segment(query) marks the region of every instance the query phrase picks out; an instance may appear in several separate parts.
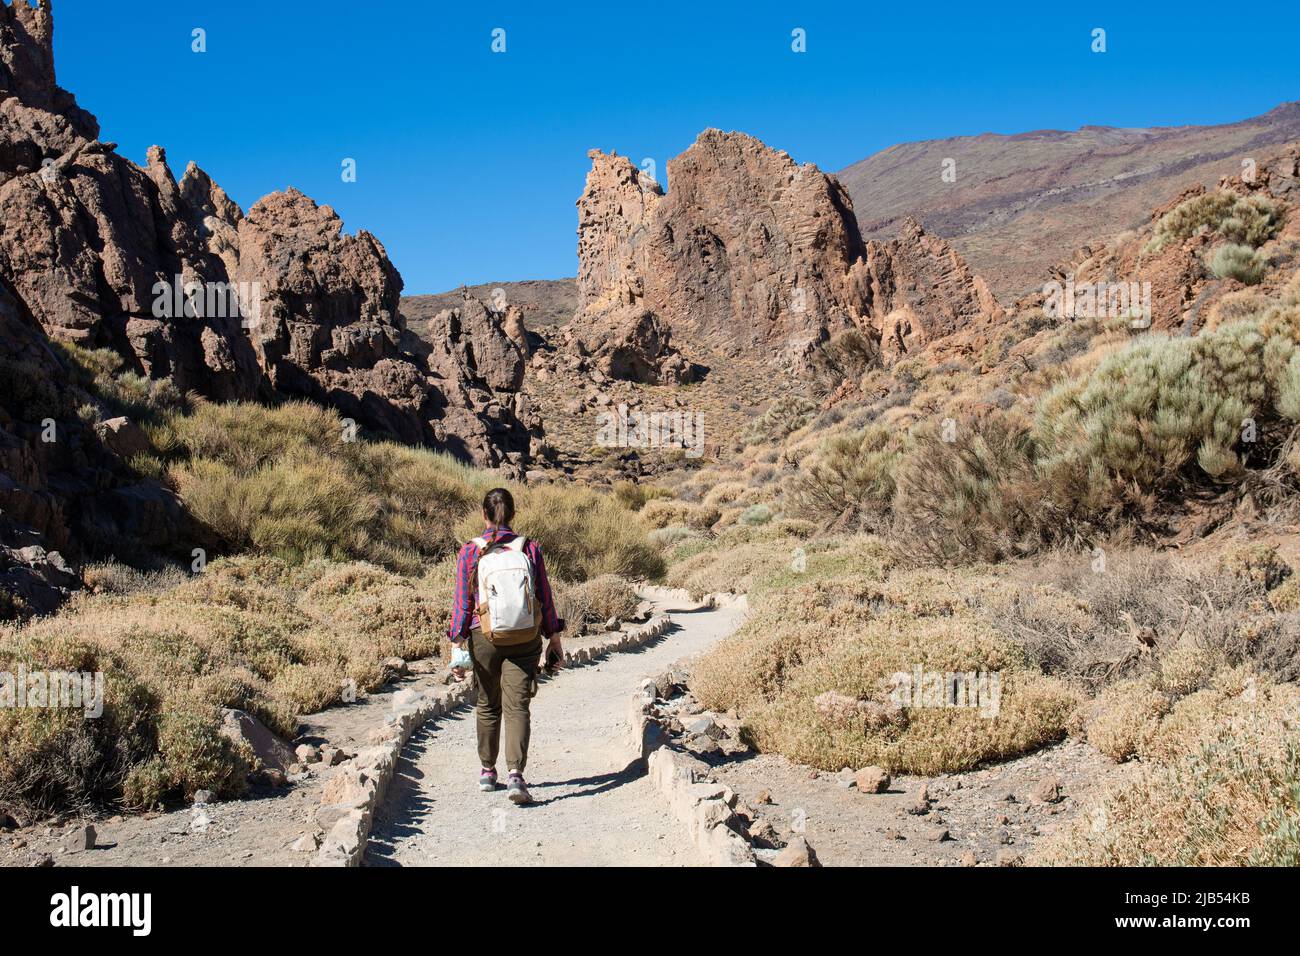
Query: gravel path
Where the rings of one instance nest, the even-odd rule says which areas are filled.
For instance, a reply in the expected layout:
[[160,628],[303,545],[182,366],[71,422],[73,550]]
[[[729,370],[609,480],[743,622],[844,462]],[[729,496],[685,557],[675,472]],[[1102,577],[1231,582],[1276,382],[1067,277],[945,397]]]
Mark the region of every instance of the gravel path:
[[654,594],[657,610],[670,612],[676,625],[665,636],[637,651],[613,654],[601,662],[571,668],[543,683],[532,705],[533,727],[527,775],[535,804],[518,808],[507,801],[504,788],[491,795],[478,792],[473,708],[427,724],[409,743],[385,802],[377,814],[365,863],[374,866],[469,865],[699,865],[680,824],[667,811],[629,755],[626,742],[630,698],[642,678],[656,675],[677,661],[700,654],[733,631],[742,613],[735,608],[693,609]]

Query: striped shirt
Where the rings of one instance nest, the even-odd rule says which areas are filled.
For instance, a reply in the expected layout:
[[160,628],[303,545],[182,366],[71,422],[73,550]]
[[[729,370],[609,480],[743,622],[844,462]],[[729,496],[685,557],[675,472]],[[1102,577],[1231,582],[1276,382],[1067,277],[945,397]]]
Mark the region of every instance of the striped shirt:
[[[460,639],[479,626],[476,597],[479,549],[471,540],[463,546],[458,555],[456,568],[454,602],[448,636],[453,640]],[[564,630],[565,622],[558,617],[548,579],[540,546],[536,541],[528,540],[523,550],[532,562],[537,596],[542,608],[542,634],[549,637]],[[496,542],[506,543],[518,536],[508,527],[488,529],[483,536],[489,543]]]

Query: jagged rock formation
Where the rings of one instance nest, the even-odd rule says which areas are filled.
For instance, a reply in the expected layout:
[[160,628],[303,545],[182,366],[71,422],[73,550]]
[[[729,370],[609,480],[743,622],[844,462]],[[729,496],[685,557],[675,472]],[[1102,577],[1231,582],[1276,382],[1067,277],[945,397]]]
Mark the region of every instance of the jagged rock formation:
[[[518,463],[537,453],[542,431],[541,419],[522,390],[526,366],[527,333],[519,310],[508,307],[505,312],[495,312],[466,290],[460,306],[443,310],[430,320],[428,334],[428,362],[443,397],[437,440],[446,445],[461,444],[460,452],[471,457],[489,454],[492,448],[503,449],[509,460]],[[475,423],[487,423],[485,428],[475,427]]]
[[42,331],[5,287],[0,283],[0,619],[52,610],[79,583],[66,562],[79,560],[89,553],[115,553],[130,559],[142,558],[136,547],[157,555],[183,549],[204,536],[189,522],[177,497],[157,482],[136,474],[127,463],[133,449],[121,420],[108,422],[103,436],[77,414],[92,398],[70,383],[70,374]]
[[682,361],[668,343],[674,338],[688,353],[769,357],[796,369],[806,368],[811,352],[835,334],[855,327],[880,343],[883,360],[890,361],[976,324],[993,322],[1004,314],[989,291],[949,246],[911,221],[897,240],[863,243],[849,197],[835,178],[743,134],[706,130],[683,155],[667,163],[672,190],[666,194],[625,158],[593,150],[586,188],[579,202],[579,290],[582,306],[572,325],[579,348],[605,358],[605,372],[621,378],[663,381],[666,364]]
[[957,334],[983,330],[996,323],[1005,315],[983,279],[973,274],[964,261],[944,239],[927,234],[918,222],[908,217],[899,236],[886,242],[868,241],[865,249],[866,269],[869,276],[869,309],[871,326],[878,338],[882,361],[889,365],[906,354],[918,352],[929,344]]
[[[378,240],[366,232],[345,236],[338,216],[293,189],[266,197],[245,214],[201,169],[191,163],[178,184],[160,147],[151,148],[145,169],[117,155],[112,144],[100,142],[98,123],[55,83],[50,2],[33,8],[24,1],[0,5],[0,272],[18,299],[54,340],[117,350],[138,373],[217,400],[293,395],[329,404],[381,435],[467,454],[478,464],[522,470],[530,432],[514,411],[519,385],[488,361],[488,378],[473,378],[473,363],[442,362],[437,371],[406,344],[399,306],[402,281]],[[491,338],[471,344],[482,359],[501,350],[500,329],[483,327]]]
[[138,371],[156,378],[171,377],[178,387],[219,399],[250,397],[258,390],[259,376],[255,359],[236,318],[205,307],[188,317],[180,295],[159,294],[164,289],[225,281],[221,260],[210,255],[189,221],[186,204],[159,148],[152,149],[145,170],[117,155],[112,145],[98,141],[98,122],[78,106],[73,96],[56,85],[52,50],[53,24],[50,2],[44,0],[37,9],[22,1],[0,7],[0,210],[0,269],[15,294],[55,338],[91,347],[111,347],[131,358]]

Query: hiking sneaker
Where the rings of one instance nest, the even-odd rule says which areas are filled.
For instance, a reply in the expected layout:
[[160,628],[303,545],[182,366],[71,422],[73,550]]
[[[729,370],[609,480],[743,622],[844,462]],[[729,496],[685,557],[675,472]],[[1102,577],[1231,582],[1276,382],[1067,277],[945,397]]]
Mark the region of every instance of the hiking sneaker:
[[518,804],[526,804],[531,802],[531,796],[527,788],[524,780],[521,774],[513,773],[509,776],[508,785],[508,797],[511,802]]
[[484,792],[493,792],[497,787],[497,773],[495,769],[484,769],[480,771],[479,782],[479,789]]

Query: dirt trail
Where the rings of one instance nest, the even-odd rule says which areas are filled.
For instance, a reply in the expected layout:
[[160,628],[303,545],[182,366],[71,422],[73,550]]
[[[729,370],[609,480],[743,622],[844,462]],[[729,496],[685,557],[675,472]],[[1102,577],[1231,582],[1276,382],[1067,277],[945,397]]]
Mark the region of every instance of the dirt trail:
[[669,611],[676,625],[658,640],[637,651],[611,655],[603,661],[568,669],[543,683],[532,705],[533,729],[527,776],[535,804],[518,808],[507,801],[504,788],[491,795],[478,792],[474,716],[471,707],[428,724],[411,739],[383,807],[377,813],[365,862],[371,866],[470,865],[699,865],[684,837],[681,824],[673,819],[627,751],[627,725],[631,696],[642,678],[658,674],[677,661],[705,651],[736,628],[742,612],[735,608],[695,609],[660,592],[651,596],[657,611]]

